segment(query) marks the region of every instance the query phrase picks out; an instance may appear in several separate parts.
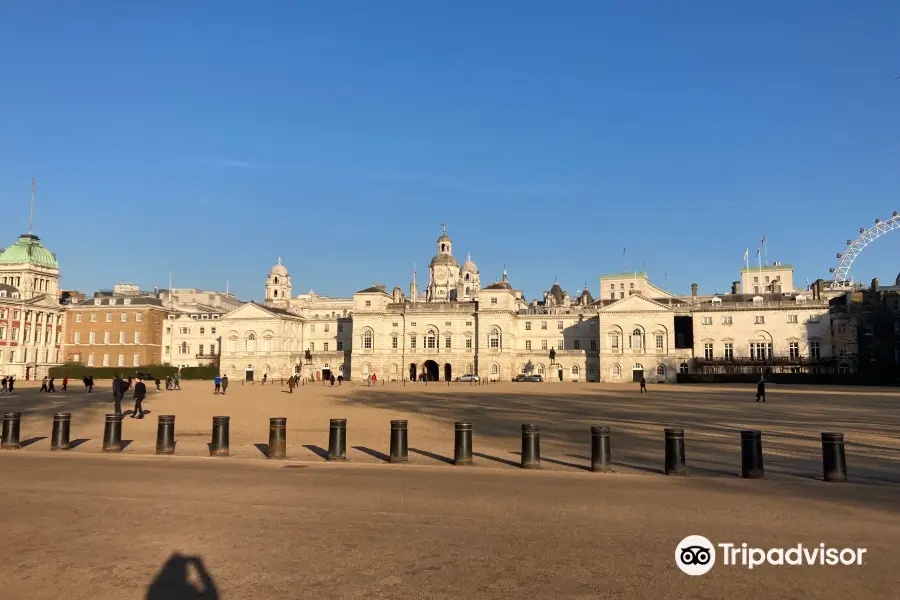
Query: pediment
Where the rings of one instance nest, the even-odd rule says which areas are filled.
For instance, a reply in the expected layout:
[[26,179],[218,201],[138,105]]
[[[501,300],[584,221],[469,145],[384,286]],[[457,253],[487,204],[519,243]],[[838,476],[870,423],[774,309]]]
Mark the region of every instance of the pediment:
[[270,311],[265,307],[252,302],[248,302],[223,316],[221,319],[269,319],[281,316]]
[[601,309],[600,313],[645,313],[674,312],[670,307],[654,301],[639,294],[635,294],[617,301]]

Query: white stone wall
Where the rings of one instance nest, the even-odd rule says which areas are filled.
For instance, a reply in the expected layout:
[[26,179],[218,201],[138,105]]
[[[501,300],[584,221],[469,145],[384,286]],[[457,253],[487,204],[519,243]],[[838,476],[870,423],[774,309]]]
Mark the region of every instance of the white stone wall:
[[301,362],[302,321],[299,316],[276,314],[266,311],[264,307],[248,304],[224,316],[219,322],[223,339],[223,347],[221,361],[221,369],[233,381],[245,378],[250,371],[254,379],[259,381],[266,372],[272,378],[287,377],[294,373],[296,365]]
[[[224,340],[219,314],[201,313],[188,313],[184,312],[171,315],[165,320],[163,330],[163,362],[180,367],[196,367],[210,364],[215,362],[215,357],[220,350],[218,338],[222,336]],[[203,357],[199,356],[202,347]]]
[[[630,296],[599,310],[600,350],[600,382],[633,382],[635,372],[641,373],[648,382],[675,382],[679,363],[685,353],[675,349],[674,310],[638,296]],[[633,339],[635,330],[640,332],[640,345]],[[662,348],[658,348],[657,336],[661,336]],[[614,347],[613,337],[617,335],[618,347]]]

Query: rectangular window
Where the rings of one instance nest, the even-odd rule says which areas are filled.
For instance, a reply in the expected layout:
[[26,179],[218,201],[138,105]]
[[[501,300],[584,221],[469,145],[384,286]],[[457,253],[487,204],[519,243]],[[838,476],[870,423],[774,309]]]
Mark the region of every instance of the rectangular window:
[[139,312],[135,314],[135,321],[139,323],[142,322],[142,313]]
[[171,352],[171,347],[169,346],[165,346],[164,353],[165,355],[169,355]]
[[610,336],[610,342],[611,348],[616,349],[620,348],[619,347],[619,336],[616,334],[614,334]]
[[798,315],[794,314],[791,314],[787,315],[787,323],[798,323]]
[[[74,343],[76,344],[80,344],[81,342],[81,332],[75,332],[74,337]],[[0,339],[2,339],[3,335],[0,335]],[[0,329],[0,333],[2,333],[2,329]]]
[[118,343],[120,344],[124,344],[126,343],[125,339],[125,335],[126,335],[124,331],[120,331],[119,334],[119,339]]
[[206,328],[202,327],[200,329],[200,335],[205,335],[205,329]]
[[416,322],[410,322],[410,326],[412,327],[416,327]]
[[342,333],[344,331],[342,323],[338,323],[337,328],[338,333]]
[[467,337],[465,341],[465,345],[466,349],[471,349],[472,347],[472,339],[471,337]]
[[790,359],[795,360],[799,358],[799,346],[798,342],[789,342],[789,353]]
[[731,343],[725,343],[724,346],[724,355],[725,359],[730,360],[734,359],[733,358],[733,344]]
[[106,313],[105,318],[105,322],[108,322],[106,323],[112,322],[112,313]]
[[337,351],[343,351],[343,341],[337,341]]
[[75,317],[76,324],[77,323],[81,323],[82,321],[82,315],[81,313],[77,313]]
[[765,317],[762,315],[758,315],[754,317],[754,323],[757,324],[764,324],[765,322]]
[[705,343],[704,346],[704,358],[707,359],[712,359],[713,357],[713,344],[711,343]]
[[311,324],[310,327],[310,332],[313,333],[315,332],[315,324]]
[[97,317],[96,313],[91,313],[90,318],[90,322],[95,322],[97,321]]
[[102,366],[107,367],[109,366],[109,354],[103,354],[103,359]]
[[564,341],[563,339],[559,339],[557,342],[557,350],[563,350],[564,348]]
[[712,317],[703,317],[702,320],[702,324],[705,325],[712,325]]
[[467,327],[471,327],[473,322],[471,321],[466,321],[466,325]]
[[722,319],[722,324],[725,325],[732,325],[733,323],[733,317],[731,316],[723,316]]
[[546,340],[542,340],[541,344],[542,348],[542,350],[547,350],[548,348],[548,341]]
[[134,334],[134,344],[140,344],[141,342],[141,335],[140,331],[135,331]]
[[818,341],[810,342],[810,358],[814,360],[820,359],[820,344]]
[[392,347],[393,349],[397,349],[398,347],[399,341],[398,343],[398,338],[395,334],[395,336],[392,336]]
[[104,333],[104,339],[103,343],[106,344],[110,344],[111,335],[110,332],[106,331]]
[[445,322],[445,326],[447,327],[451,327],[452,326],[452,322]]
[[315,342],[313,341],[312,340],[309,344],[309,350],[311,351],[315,351]]
[[530,350],[532,349],[531,344],[531,340],[526,340],[525,343],[525,348],[526,350]]
[[210,355],[215,357],[217,350],[216,344],[210,344]]
[[91,352],[88,356],[88,366],[94,366],[95,362],[94,354],[92,353]]
[[138,353],[134,353],[133,356],[133,366],[138,367],[136,366],[140,366],[140,356]]
[[198,348],[198,354],[200,357],[204,356],[204,345],[202,344],[200,344]]
[[531,329],[531,323],[530,321],[526,321],[525,324],[525,329],[526,331],[530,331]]
[[492,297],[491,300],[490,304],[496,304],[498,303],[498,299],[496,297]]
[[95,332],[91,331],[89,334],[89,344],[95,344],[96,342],[96,336]]
[[23,338],[23,342],[27,342],[26,343],[30,341],[30,332],[31,332],[30,328],[26,328],[24,329]]
[[126,366],[125,365],[125,356],[124,354],[120,354],[119,353],[118,358],[117,366],[122,367]]
[[541,329],[543,330],[547,330],[547,321],[542,321],[541,324]]
[[211,329],[211,334],[214,335],[216,334],[216,329],[217,328],[213,327]]
[[451,347],[451,338],[452,337],[449,336],[445,337],[445,347],[446,349],[450,349]]
[[592,351],[596,351],[597,349],[597,340],[593,339],[591,340],[590,341],[590,348]]
[[326,332],[326,333],[330,331],[330,324],[326,324],[328,323],[324,324],[324,332]]
[[329,344],[328,342],[324,342],[323,345],[323,350],[324,352],[328,352],[329,350]]
[[127,313],[123,313],[125,312],[121,313],[120,314],[120,322],[124,323],[127,322]]
[[576,350],[580,350],[580,340],[576,339],[575,341],[574,339],[574,349]]
[[365,302],[365,306],[367,307],[371,307],[371,302],[370,300],[366,300]]
[[416,349],[416,336],[414,335],[410,337],[410,348],[412,349]]
[[557,329],[561,331],[564,328],[563,321],[558,321],[557,324]]
[[665,349],[664,348],[664,336],[659,334],[655,336],[656,349],[661,350]]

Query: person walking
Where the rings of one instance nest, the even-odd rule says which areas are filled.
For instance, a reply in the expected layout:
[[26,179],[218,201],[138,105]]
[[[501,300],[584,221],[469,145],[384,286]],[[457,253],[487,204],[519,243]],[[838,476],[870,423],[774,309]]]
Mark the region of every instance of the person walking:
[[221,381],[221,391],[222,395],[225,395],[228,385],[228,379],[227,375],[223,375]]
[[756,402],[760,402],[761,397],[764,404],[766,400],[765,379],[761,377],[757,385]]
[[292,393],[295,385],[295,382],[293,377],[289,378],[288,383],[289,393]]
[[333,373],[330,376],[330,385],[333,386],[334,386],[336,379]]
[[14,375],[11,375],[8,380],[8,392],[11,393],[14,391],[15,377]]
[[61,390],[63,392],[67,392],[67,390],[68,378],[66,374],[63,379]]
[[264,373],[262,380],[262,385],[266,385],[265,384],[267,380],[267,373]]
[[214,379],[214,395],[218,395],[220,393],[221,385],[221,379],[220,375],[217,374]]
[[1,385],[2,383],[2,387],[0,387],[0,392],[4,393],[8,393],[8,377],[4,376],[0,382]]
[[646,379],[643,375],[640,380],[640,393],[642,394],[647,393],[646,383]]
[[173,379],[174,389],[179,391],[181,390],[180,385],[180,374],[176,374]]
[[47,386],[48,379],[45,375],[42,380],[42,385],[40,389],[40,392],[47,392],[48,390],[48,384]]
[[94,379],[92,375],[87,376],[88,389],[88,393],[92,393],[92,392],[94,385]]
[[123,387],[124,383],[117,373],[114,377],[112,384],[112,391],[114,399],[114,414],[121,415],[121,401],[124,394]]
[[130,417],[140,419],[144,419],[144,413],[142,407],[142,401],[144,400],[146,393],[146,387],[141,378],[137,377],[137,382],[134,387],[134,398],[135,404],[133,413]]
[[54,379],[55,379],[52,375],[50,378],[49,376],[48,386],[48,390],[46,390],[50,393],[55,393],[56,391],[54,383]]
[[158,376],[155,378],[155,382],[156,390],[158,393],[160,390],[161,385],[161,381],[159,377]]
[[339,387],[342,385],[343,377],[343,375],[338,375],[337,379]]

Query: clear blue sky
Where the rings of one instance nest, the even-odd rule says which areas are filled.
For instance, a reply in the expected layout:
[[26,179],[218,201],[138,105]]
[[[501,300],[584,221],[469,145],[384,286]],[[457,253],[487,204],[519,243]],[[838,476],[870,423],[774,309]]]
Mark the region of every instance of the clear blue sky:
[[[900,4],[892,0],[836,1],[470,1],[263,1],[49,2],[5,3],[0,18],[0,236],[5,244],[27,229],[30,179],[39,179],[34,230],[60,258],[64,286],[88,292],[122,281],[165,287],[172,269],[176,286],[223,289],[227,280],[242,299],[262,298],[265,276],[280,254],[291,272],[295,290],[344,296],[376,282],[407,287],[414,261],[423,285],[441,223],[446,223],[461,261],[471,252],[486,282],[495,279],[506,263],[511,282],[533,298],[558,280],[572,292],[587,282],[596,295],[600,273],[622,271],[625,246],[630,268],[647,267],[654,282],[684,293],[696,281],[702,291],[725,290],[765,234],[769,259],[796,264],[796,281],[824,277],[857,229],[900,209],[900,55]],[[881,239],[859,257],[853,275],[893,280],[900,268],[900,232]]]

